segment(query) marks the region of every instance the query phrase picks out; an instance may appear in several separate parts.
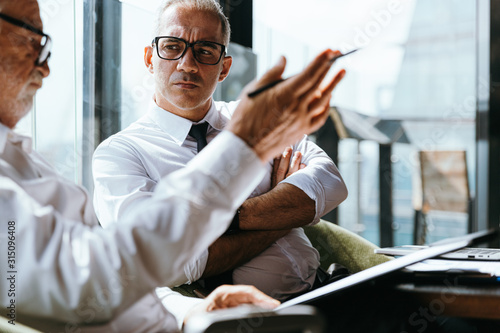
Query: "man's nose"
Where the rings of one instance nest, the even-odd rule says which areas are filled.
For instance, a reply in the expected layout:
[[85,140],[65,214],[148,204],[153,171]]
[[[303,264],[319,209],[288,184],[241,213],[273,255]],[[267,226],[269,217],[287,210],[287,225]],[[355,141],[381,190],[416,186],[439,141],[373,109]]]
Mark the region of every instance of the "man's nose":
[[193,73],[198,71],[198,64],[194,56],[194,52],[192,48],[193,47],[188,47],[188,48],[182,58],[178,60],[177,70],[187,72]]
[[43,64],[39,65],[36,66],[36,67],[42,74],[43,78],[44,78],[48,77],[50,73],[50,69],[48,63],[48,61],[45,61]]

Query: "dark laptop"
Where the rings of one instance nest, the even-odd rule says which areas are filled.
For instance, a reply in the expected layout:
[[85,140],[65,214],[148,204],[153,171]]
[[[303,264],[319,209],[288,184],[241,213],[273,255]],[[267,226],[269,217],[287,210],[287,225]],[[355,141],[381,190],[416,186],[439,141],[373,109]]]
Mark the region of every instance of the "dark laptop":
[[349,276],[325,286],[314,290],[285,302],[273,310],[266,310],[256,307],[242,305],[236,308],[219,310],[205,314],[201,318],[195,316],[188,321],[183,329],[185,333],[211,333],[249,331],[257,333],[300,332],[325,332],[325,327],[329,327],[328,331],[333,331],[325,322],[325,317],[317,312],[315,308],[309,305],[322,298],[327,297],[339,292],[354,288],[362,283],[370,281],[424,260],[428,259],[475,244],[483,242],[498,235],[498,230],[489,230],[471,234],[458,238],[448,239],[434,246],[400,257]]
[[[442,255],[441,254],[440,258],[447,259],[460,259],[471,260],[494,261],[500,261],[500,249],[496,248],[464,248],[459,250],[450,252]],[[380,254],[383,254],[393,256],[400,256],[405,255],[428,248],[430,246],[418,245],[403,245],[401,246],[389,247],[377,249],[373,252]]]
[[463,236],[444,240],[435,245],[386,262],[351,275],[340,280],[309,292],[285,302],[280,305],[276,310],[282,309],[299,304],[307,304],[319,299],[330,295],[356,286],[364,282],[367,282],[424,260],[438,257],[444,254],[487,241],[496,238],[499,233],[499,229],[491,229],[489,230],[481,231]]

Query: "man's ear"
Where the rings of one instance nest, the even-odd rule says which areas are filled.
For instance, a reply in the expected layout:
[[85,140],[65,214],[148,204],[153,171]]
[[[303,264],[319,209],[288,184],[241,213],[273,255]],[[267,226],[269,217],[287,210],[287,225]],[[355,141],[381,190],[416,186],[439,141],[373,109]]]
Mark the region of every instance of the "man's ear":
[[153,64],[153,47],[151,46],[146,46],[144,50],[144,61],[147,68],[148,68],[149,72],[153,74],[154,73]]
[[228,76],[232,63],[232,57],[230,56],[225,56],[222,61],[223,61],[222,70],[219,76],[219,78],[218,82],[222,82]]

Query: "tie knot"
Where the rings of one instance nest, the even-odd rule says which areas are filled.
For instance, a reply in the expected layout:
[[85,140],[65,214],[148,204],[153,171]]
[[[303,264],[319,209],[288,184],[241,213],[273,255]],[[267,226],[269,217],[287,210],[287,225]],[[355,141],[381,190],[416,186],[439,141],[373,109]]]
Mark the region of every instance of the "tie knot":
[[199,153],[207,144],[206,136],[208,125],[207,121],[203,123],[195,125],[194,126],[193,124],[188,134],[197,140],[197,149]]

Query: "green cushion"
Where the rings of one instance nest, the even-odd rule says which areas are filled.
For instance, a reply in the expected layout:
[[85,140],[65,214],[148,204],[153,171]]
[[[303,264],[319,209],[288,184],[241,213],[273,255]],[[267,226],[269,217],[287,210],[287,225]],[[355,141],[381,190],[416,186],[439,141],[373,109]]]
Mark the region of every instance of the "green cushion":
[[355,273],[365,269],[390,260],[390,257],[378,254],[374,254],[374,249],[378,248],[377,246],[358,235],[344,228],[329,222],[322,220],[319,223],[313,226],[304,227],[305,232],[312,244],[320,253],[321,268],[327,269],[331,263],[337,263],[342,265],[348,269],[351,273]]

